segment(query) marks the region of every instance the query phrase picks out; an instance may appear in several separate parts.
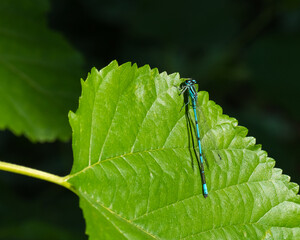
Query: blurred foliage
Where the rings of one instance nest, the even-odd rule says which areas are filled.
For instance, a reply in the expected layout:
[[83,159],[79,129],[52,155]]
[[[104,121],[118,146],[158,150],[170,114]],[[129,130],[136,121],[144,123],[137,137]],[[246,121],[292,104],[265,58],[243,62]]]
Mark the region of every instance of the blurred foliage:
[[0,130],[9,129],[17,135],[24,135],[33,141],[53,141],[57,139],[66,141],[71,137],[71,131],[66,116],[70,108],[75,108],[76,99],[78,98],[80,86],[77,79],[81,73],[82,59],[79,53],[73,49],[61,35],[46,27],[46,17],[45,13],[49,7],[48,0],[2,0],[0,3],[0,74],[1,81],[0,96],[0,112],[3,113],[0,119]]
[[[111,60],[116,59],[121,63],[129,61],[136,62],[141,66],[145,64],[170,72],[179,72],[183,76],[196,78],[201,84],[200,89],[210,92],[210,98],[222,106],[225,113],[237,118],[241,124],[249,129],[249,134],[256,137],[258,143],[277,161],[276,166],[282,168],[284,172],[292,177],[292,181],[300,183],[300,164],[297,159],[300,139],[300,131],[299,96],[298,92],[300,72],[297,68],[299,64],[300,39],[300,2],[295,0],[279,1],[269,0],[257,1],[218,0],[210,1],[148,1],[126,0],[98,1],[94,0],[52,0],[48,20],[49,26],[67,38],[71,44],[85,56],[86,62],[85,72],[89,72],[94,65],[99,69],[108,64]],[[77,198],[74,194],[47,183],[7,173],[0,173],[1,192],[0,209],[0,239],[9,239],[4,231],[24,230],[38,222],[47,233],[49,229],[59,228],[63,237],[73,235],[75,239],[84,239],[84,224]],[[65,175],[70,171],[72,162],[71,144],[56,143],[31,145],[25,138],[18,138],[7,132],[0,132],[0,160],[13,162],[58,174]],[[29,239],[24,236],[15,239]],[[58,236],[51,239],[60,239]]]

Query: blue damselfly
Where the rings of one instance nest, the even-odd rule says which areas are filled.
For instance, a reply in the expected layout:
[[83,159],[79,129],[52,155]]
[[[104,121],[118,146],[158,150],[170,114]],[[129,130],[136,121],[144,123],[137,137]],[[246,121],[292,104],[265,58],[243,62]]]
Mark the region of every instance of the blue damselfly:
[[195,87],[196,81],[191,79],[187,79],[184,83],[180,91],[180,95],[187,91],[189,95],[187,101],[188,101],[184,106],[188,105],[189,103],[189,99],[191,99],[193,111],[194,111],[194,115],[196,128],[196,135],[198,144],[200,164],[200,171],[202,182],[203,190],[203,194],[205,198],[208,196],[208,192],[206,182],[204,169],[204,165],[200,136],[199,127],[196,109],[198,97],[197,92]]

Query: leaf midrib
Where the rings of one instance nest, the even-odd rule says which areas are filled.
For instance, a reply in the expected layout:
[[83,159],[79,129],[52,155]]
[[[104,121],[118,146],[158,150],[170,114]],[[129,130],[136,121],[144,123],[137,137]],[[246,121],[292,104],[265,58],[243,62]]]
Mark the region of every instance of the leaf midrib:
[[116,159],[125,157],[130,156],[131,156],[143,153],[147,153],[151,152],[162,151],[176,149],[186,149],[189,147],[173,147],[171,148],[163,148],[148,150],[132,152],[128,153],[118,156],[112,157],[99,161],[98,161],[95,163],[86,167],[79,171],[73,174],[68,175],[66,178],[68,180],[75,177],[80,174],[81,174],[90,168],[91,168],[98,165],[98,164],[102,164],[104,162],[110,161]]
[[[87,170],[104,162],[110,161],[115,159],[122,158],[129,156],[131,156],[143,153],[148,153],[152,152],[169,150],[180,149],[188,149],[193,150],[198,148],[188,147],[172,147],[170,148],[162,148],[147,150],[142,151],[132,152],[117,156],[112,157],[99,161],[98,161],[95,163],[86,167],[75,173],[67,175],[65,178],[67,181],[83,173]],[[226,148],[220,149],[222,148],[218,148],[214,149],[209,149],[209,151],[217,151],[228,150],[233,151],[231,150],[238,151],[247,151],[254,152],[254,151],[250,149],[238,148]],[[258,163],[262,163],[264,162],[260,162]]]

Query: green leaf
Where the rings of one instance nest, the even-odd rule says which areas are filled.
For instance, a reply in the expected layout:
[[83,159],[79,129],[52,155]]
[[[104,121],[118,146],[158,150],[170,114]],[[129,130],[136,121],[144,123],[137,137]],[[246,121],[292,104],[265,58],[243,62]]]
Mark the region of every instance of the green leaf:
[[118,66],[117,62],[113,62],[100,71],[93,68],[86,81],[82,81],[82,94],[77,112],[69,115],[70,121],[73,131],[73,141],[74,163],[73,168],[67,179],[80,199],[80,204],[86,220],[87,232],[91,239],[295,239],[300,237],[300,209],[298,191],[298,185],[289,182],[289,178],[273,167],[275,163],[259,145],[255,145],[255,138],[246,137],[247,129],[238,125],[236,120],[222,114],[222,108],[209,100],[206,92],[199,92],[198,109],[202,145],[206,161],[205,168],[209,194],[208,198],[203,198],[201,180],[194,154],[190,133],[184,111],[180,111],[184,98],[178,94],[177,86],[183,81],[178,74],[159,73],[157,69],[151,70],[148,65],[140,68],[129,63]]
[[1,81],[0,92],[0,129],[9,129],[18,135],[23,134],[30,139],[34,141],[51,141],[57,138],[62,140],[66,140],[70,137],[71,133],[67,118],[68,110],[73,108],[79,93],[79,85],[76,80],[80,78],[82,61],[80,55],[75,51],[71,47],[59,34],[47,29],[46,14],[49,8],[47,0],[36,0],[32,1],[20,0],[2,0],[0,4],[0,77]]

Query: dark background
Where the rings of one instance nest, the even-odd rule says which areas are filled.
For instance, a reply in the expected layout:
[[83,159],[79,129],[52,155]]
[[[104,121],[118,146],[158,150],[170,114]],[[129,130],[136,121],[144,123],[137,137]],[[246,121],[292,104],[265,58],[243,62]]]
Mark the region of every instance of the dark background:
[[[85,0],[69,1],[52,0],[48,17],[49,27],[61,33],[85,58],[85,74],[93,67],[100,69],[115,59],[121,64],[130,61],[140,66],[147,64],[169,73],[179,72],[182,77],[194,77],[199,83],[199,89],[210,92],[210,98],[222,106],[224,113],[239,119],[239,124],[249,129],[249,136],[254,136],[271,157],[276,160],[276,167],[283,169],[283,173],[291,176],[293,182],[300,182],[300,165],[298,157],[300,134],[299,93],[300,69],[300,2],[291,0],[281,1],[264,1],[250,0],[246,1],[230,0],[196,1],[160,1],[115,0],[107,1]],[[53,184],[1,171],[0,176],[1,199],[0,204],[0,239],[86,239],[84,219],[78,204],[78,198],[71,192]],[[23,137],[16,137],[11,132],[0,132],[0,158],[4,161],[17,163],[63,176],[68,174],[72,165],[72,155],[71,142],[65,143],[58,142],[33,144]]]

